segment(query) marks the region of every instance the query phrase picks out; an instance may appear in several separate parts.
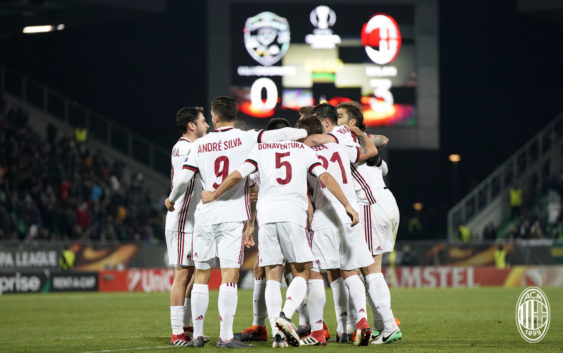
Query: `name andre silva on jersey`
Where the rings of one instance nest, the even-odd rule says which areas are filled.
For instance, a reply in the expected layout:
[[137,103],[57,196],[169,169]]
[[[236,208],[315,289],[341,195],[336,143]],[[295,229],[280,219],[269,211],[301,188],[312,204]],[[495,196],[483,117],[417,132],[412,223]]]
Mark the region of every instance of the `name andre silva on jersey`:
[[229,140],[223,141],[220,140],[216,142],[211,142],[198,145],[198,153],[213,152],[226,150],[237,147],[242,145],[242,142],[240,138],[237,138]]

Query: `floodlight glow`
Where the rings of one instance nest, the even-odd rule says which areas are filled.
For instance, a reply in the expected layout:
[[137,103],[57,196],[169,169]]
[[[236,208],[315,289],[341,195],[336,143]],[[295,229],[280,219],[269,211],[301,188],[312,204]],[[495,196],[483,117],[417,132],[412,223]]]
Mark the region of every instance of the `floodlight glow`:
[[456,163],[460,162],[461,158],[459,154],[450,154],[449,157],[450,162],[455,163]]
[[50,32],[53,31],[53,26],[51,25],[43,25],[39,26],[27,26],[23,28],[23,33],[27,34],[40,33]]

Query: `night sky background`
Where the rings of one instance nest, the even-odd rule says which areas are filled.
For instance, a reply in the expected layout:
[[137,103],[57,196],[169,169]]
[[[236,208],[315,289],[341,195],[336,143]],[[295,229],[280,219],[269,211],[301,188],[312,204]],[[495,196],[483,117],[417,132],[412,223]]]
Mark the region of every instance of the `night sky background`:
[[[477,1],[440,1],[439,9],[440,31],[440,149],[436,151],[396,151],[390,143],[388,155],[390,173],[388,182],[399,203],[402,221],[412,216],[412,202],[423,202],[422,222],[424,238],[442,238],[446,236],[446,211],[453,205],[452,166],[448,159],[449,153],[459,153],[462,159],[459,165],[459,197],[463,196],[563,109],[563,23],[517,11],[515,1]],[[174,121],[176,111],[183,106],[208,106],[207,88],[206,7],[203,1],[179,1],[169,1],[167,12],[133,19],[72,27],[67,27],[64,31],[32,36],[17,35],[0,39],[0,62],[26,74],[168,149],[174,144],[178,136]],[[406,223],[402,223],[399,238],[406,239]]]

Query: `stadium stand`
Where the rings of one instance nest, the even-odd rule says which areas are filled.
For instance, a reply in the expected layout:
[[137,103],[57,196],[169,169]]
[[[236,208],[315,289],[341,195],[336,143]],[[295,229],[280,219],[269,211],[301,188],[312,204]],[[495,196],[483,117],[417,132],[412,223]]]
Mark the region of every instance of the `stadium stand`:
[[161,210],[151,204],[142,173],[128,173],[124,162],[108,160],[99,150],[92,149],[89,143],[77,141],[73,135],[61,133],[55,125],[47,124],[44,138],[30,127],[28,114],[17,106],[8,103],[2,96],[0,106],[0,222],[0,240],[60,240],[138,241],[157,243],[164,239]]
[[542,239],[559,240],[563,239],[563,219],[561,197],[563,193],[563,113],[561,113],[533,137],[451,209],[448,214],[448,228],[450,242],[479,243],[485,241],[504,241]]

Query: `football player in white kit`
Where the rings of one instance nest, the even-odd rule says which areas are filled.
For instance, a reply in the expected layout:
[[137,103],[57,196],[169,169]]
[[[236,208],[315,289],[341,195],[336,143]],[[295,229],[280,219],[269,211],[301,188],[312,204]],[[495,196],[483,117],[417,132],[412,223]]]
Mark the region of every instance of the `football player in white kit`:
[[[191,319],[190,286],[194,271],[194,266],[192,250],[192,242],[195,206],[199,202],[201,193],[201,183],[192,180],[184,193],[176,201],[182,206],[166,214],[165,231],[169,263],[174,266],[174,280],[170,294],[170,311],[172,331],[171,343],[175,345],[186,345],[190,340],[189,336],[191,330],[190,323]],[[184,161],[189,155],[192,143],[199,138],[205,135],[209,127],[203,115],[203,107],[186,107],[180,109],[176,115],[176,124],[182,135],[173,147],[171,155],[171,185],[175,176],[180,174]]]
[[[399,224],[399,210],[395,199],[390,190],[386,187],[383,176],[387,174],[387,164],[378,156],[359,164],[355,167],[356,189],[356,194],[360,203],[362,219],[361,226],[364,234],[364,238],[374,259],[374,264],[362,269],[365,279],[374,316],[373,344],[391,343],[402,339],[402,334],[392,313],[390,292],[381,270],[382,254],[393,251]],[[364,130],[363,115],[357,104],[351,103],[342,103],[337,107],[339,124],[358,127]],[[389,140],[384,136],[377,135],[369,137],[380,148],[385,146]],[[369,190],[364,187],[367,183]]]
[[[323,328],[323,310],[325,302],[324,280],[320,272],[326,270],[337,305],[341,309],[342,303],[338,304],[343,287],[346,286],[349,290],[357,320],[355,324],[358,338],[354,345],[367,345],[372,334],[367,321],[365,288],[357,273],[358,269],[372,264],[373,260],[366,248],[356,245],[362,241],[359,228],[352,227],[342,208],[326,190],[325,185],[315,180],[309,180],[313,190],[311,200],[315,207],[315,211],[311,227],[313,231],[313,251],[318,260],[313,268],[309,282],[308,308],[311,325],[311,335],[301,340],[301,345],[322,345],[326,344]],[[336,143],[334,139],[329,137],[333,142],[313,147],[324,167],[333,175],[349,200],[353,200],[353,205],[357,207],[350,169],[350,163],[357,161],[360,155],[360,148]],[[299,120],[297,126],[307,129],[309,135],[319,134],[323,132],[322,122],[315,116],[309,116]],[[336,121],[336,113],[330,118],[332,126]]]
[[[217,348],[243,348],[249,346],[233,338],[232,327],[238,299],[237,294],[237,284],[239,268],[244,256],[243,222],[249,219],[250,210],[247,179],[238,185],[211,204],[198,204],[195,214],[195,222],[193,241],[193,256],[196,268],[194,285],[192,291],[192,316],[194,328],[193,340],[187,346],[200,347],[204,345],[203,332],[203,325],[209,301],[208,283],[211,273],[211,265],[214,258],[219,258],[222,281],[219,292],[218,306],[220,318],[220,332]],[[174,185],[169,197],[164,201],[169,210],[174,210],[174,204],[185,191],[189,183],[196,173],[200,174],[204,190],[213,191],[220,185],[227,176],[242,164],[250,151],[256,144],[264,141],[285,140],[296,140],[306,137],[306,131],[290,128],[268,131],[243,131],[233,128],[237,112],[237,104],[232,97],[217,97],[212,102],[212,122],[215,129],[195,142],[179,176],[174,178]]]
[[[285,341],[294,346],[299,346],[299,337],[290,319],[305,297],[311,262],[315,260],[307,230],[307,174],[319,179],[336,200],[343,206],[344,214],[352,225],[356,224],[357,213],[348,200],[334,178],[325,169],[311,148],[299,142],[283,141],[284,142],[261,143],[255,146],[248,156],[245,163],[226,179],[220,187],[213,192],[203,192],[202,197],[203,203],[212,201],[229,190],[253,172],[258,171],[261,182],[257,205],[257,217],[259,224],[258,240],[259,246],[259,265],[266,267],[266,304],[274,338],[273,347],[286,347]],[[293,278],[287,289],[286,298],[283,308],[280,288],[284,261],[289,263]]]

